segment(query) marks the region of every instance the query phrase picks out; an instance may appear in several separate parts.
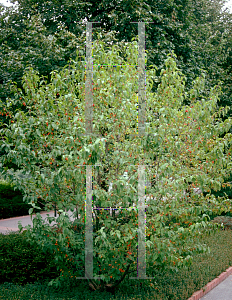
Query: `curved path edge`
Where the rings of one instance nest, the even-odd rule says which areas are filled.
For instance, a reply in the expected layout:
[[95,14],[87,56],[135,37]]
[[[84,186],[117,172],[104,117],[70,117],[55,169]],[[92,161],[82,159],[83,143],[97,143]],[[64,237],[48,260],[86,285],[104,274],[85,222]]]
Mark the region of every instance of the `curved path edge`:
[[219,284],[223,281],[229,276],[232,274],[232,267],[230,267],[224,272],[223,272],[218,276],[206,285],[200,290],[196,292],[189,298],[186,300],[198,300],[204,296],[208,293]]

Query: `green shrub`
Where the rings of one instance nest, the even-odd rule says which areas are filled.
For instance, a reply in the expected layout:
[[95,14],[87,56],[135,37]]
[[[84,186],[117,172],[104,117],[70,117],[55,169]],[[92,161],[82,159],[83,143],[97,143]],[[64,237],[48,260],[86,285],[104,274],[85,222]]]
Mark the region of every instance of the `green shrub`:
[[7,235],[0,234],[0,262],[1,266],[0,271],[0,283],[8,282],[16,284],[23,285],[27,283],[33,283],[39,280],[43,280],[49,273],[49,277],[55,278],[59,272],[58,273],[54,259],[51,254],[45,253],[40,250],[36,247],[31,246],[26,240],[24,234],[11,233]]
[[23,202],[23,196],[21,195],[17,195],[12,198],[2,198],[0,195],[0,218],[3,219],[19,216],[28,215],[28,211],[31,207],[32,206]]
[[1,180],[0,183],[0,196],[5,196],[3,197],[11,198],[19,194],[20,193],[21,195],[21,193],[18,189],[14,190],[14,186],[13,184],[3,180]]

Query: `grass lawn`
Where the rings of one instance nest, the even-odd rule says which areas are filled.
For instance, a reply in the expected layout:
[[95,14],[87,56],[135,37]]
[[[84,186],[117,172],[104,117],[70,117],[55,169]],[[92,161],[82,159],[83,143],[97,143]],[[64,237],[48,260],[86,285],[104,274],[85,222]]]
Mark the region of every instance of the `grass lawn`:
[[[31,249],[21,234],[12,233],[8,236],[0,235],[0,266],[0,299],[18,299],[100,299],[145,299],[164,300],[173,299],[186,300],[196,291],[200,289],[232,265],[232,230],[219,230],[211,235],[202,237],[203,241],[211,248],[211,254],[200,254],[194,257],[192,265],[189,270],[182,270],[176,274],[172,274],[168,272],[158,273],[155,279],[149,281],[149,286],[144,286],[143,280],[131,280],[127,279],[123,281],[114,295],[107,292],[90,291],[87,282],[83,280],[67,280],[62,288],[57,289],[45,286],[46,281],[56,277],[57,273],[52,257],[38,251],[38,249]],[[7,275],[3,275],[1,268],[4,267],[8,270]],[[8,279],[3,277],[8,275]],[[30,275],[28,273],[29,269]]]

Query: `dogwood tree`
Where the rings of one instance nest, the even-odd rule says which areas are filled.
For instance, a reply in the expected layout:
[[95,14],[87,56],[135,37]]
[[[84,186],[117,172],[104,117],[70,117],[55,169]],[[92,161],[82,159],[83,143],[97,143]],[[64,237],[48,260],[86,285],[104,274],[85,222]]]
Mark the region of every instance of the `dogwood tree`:
[[[146,133],[143,137],[137,134],[138,118],[138,76],[136,67],[138,52],[137,41],[109,46],[99,40],[93,43],[93,135],[86,135],[85,72],[85,61],[74,60],[60,72],[52,72],[51,83],[44,82],[32,68],[27,69],[23,78],[24,92],[15,87],[15,98],[8,102],[8,106],[21,102],[30,109],[27,114],[19,110],[9,127],[0,131],[8,138],[2,141],[1,148],[7,149],[7,154],[0,158],[2,164],[7,158],[22,168],[21,175],[10,169],[2,169],[3,176],[12,180],[17,188],[25,193],[24,201],[33,206],[28,212],[31,216],[40,198],[46,202],[46,210],[52,210],[52,204],[56,204],[59,211],[59,217],[47,217],[48,222],[56,221],[55,230],[37,214],[33,221],[33,227],[25,225],[27,240],[54,254],[61,275],[49,283],[57,285],[68,278],[79,279],[86,276],[92,289],[115,289],[128,273],[136,277],[139,222],[138,217],[138,187],[140,183],[141,165],[145,168],[147,179],[152,184],[146,187],[145,205],[146,213],[146,275],[153,278],[157,269],[170,268],[174,271],[181,267],[190,265],[193,254],[208,250],[206,246],[196,242],[199,235],[217,227],[209,222],[209,214],[212,209],[231,210],[231,203],[226,197],[217,199],[212,195],[195,194],[193,188],[198,188],[206,192],[211,186],[220,189],[224,178],[229,175],[231,164],[229,143],[232,137],[229,133],[222,139],[217,137],[223,132],[228,132],[231,127],[231,118],[221,122],[220,116],[226,109],[217,110],[216,104],[220,94],[220,86],[213,87],[208,100],[200,97],[204,87],[204,77],[196,78],[190,93],[185,93],[185,77],[177,67],[174,53],[170,54],[165,62],[160,79],[155,77],[155,66],[146,71]],[[86,199],[87,188],[86,184],[92,186],[92,207],[95,207],[93,223],[93,274],[100,279],[89,278],[85,271],[85,243]],[[66,212],[69,208],[76,216],[75,222],[71,222]],[[150,91],[154,80],[161,80],[155,93]],[[182,106],[183,100],[187,97],[192,103],[188,106]],[[189,193],[183,193],[190,185]],[[126,58],[121,57],[123,50]]]

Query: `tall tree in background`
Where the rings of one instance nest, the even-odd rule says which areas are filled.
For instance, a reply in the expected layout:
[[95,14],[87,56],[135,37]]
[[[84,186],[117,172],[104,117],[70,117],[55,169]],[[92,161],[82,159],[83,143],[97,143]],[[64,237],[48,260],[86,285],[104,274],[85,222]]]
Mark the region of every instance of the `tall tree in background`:
[[[207,78],[209,86],[208,92],[217,80],[228,80],[228,57],[232,56],[229,50],[231,42],[230,36],[232,15],[222,9],[227,0],[198,0],[140,1],[96,1],[91,0],[87,2],[73,1],[51,1],[47,2],[31,0],[18,0],[18,9],[8,8],[1,13],[1,29],[0,37],[3,45],[0,50],[3,58],[3,74],[0,80],[4,91],[0,96],[4,100],[9,94],[9,84],[10,80],[16,81],[20,86],[23,71],[26,65],[30,65],[39,71],[41,75],[49,76],[50,72],[67,64],[69,59],[75,57],[78,42],[82,44],[84,50],[85,26],[79,22],[86,20],[96,22],[93,27],[93,38],[96,38],[96,33],[100,31],[104,32],[117,31],[116,36],[119,40],[129,41],[137,35],[137,24],[130,22],[152,22],[146,24],[146,48],[148,52],[148,65],[155,64],[158,68],[158,76],[162,69],[167,54],[174,50],[178,59],[178,67],[182,69],[187,76],[187,87],[195,77],[200,75],[203,68],[208,72]],[[221,104],[230,104],[229,91],[225,86],[226,94]],[[154,88],[158,87],[158,81]],[[7,84],[8,89],[4,88]]]
[[[224,93],[221,98],[219,105],[225,107],[226,105],[231,106],[231,54],[232,38],[231,40],[232,20],[231,13],[228,12],[228,9],[224,9],[223,6],[228,1],[222,0],[192,0],[193,5],[188,8],[191,21],[190,31],[191,39],[191,48],[193,52],[192,59],[196,68],[193,70],[194,74],[198,73],[200,69],[205,69],[207,73],[208,90],[213,85],[217,84],[218,80],[224,82],[222,89]],[[231,116],[231,110],[227,113]]]

